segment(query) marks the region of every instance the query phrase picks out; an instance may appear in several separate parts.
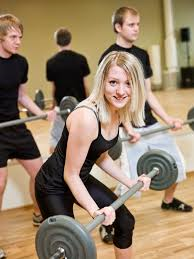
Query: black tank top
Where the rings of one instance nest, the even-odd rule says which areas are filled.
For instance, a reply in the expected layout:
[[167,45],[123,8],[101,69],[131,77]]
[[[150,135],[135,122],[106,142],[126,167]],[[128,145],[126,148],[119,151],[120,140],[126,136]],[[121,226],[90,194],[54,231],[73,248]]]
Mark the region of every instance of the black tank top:
[[[38,187],[42,193],[53,193],[57,194],[62,193],[70,189],[65,182],[63,177],[64,173],[64,167],[66,155],[67,142],[69,133],[68,132],[66,125],[65,125],[60,139],[54,152],[43,165],[36,178],[36,187]],[[91,108],[87,106],[81,106],[77,108],[86,107],[94,112],[98,122],[98,135],[96,139],[92,141],[85,160],[82,167],[80,171],[80,177],[84,183],[87,180],[93,166],[98,158],[99,158],[101,154],[108,150],[115,145],[118,139],[119,130],[116,137],[111,140],[107,140],[102,136],[101,131],[101,125],[97,113]]]

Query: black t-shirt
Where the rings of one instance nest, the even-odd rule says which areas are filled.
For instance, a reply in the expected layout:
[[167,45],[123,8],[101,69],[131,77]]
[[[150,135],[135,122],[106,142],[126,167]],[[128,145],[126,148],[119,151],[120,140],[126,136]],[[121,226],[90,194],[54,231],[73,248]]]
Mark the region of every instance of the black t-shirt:
[[[120,46],[116,44],[113,44],[103,53],[99,61],[99,64],[105,56],[112,51],[124,51],[134,55],[140,61],[142,65],[145,79],[149,78],[153,75],[150,63],[149,56],[146,50],[140,48],[134,45],[130,48],[125,48]],[[151,111],[151,108],[147,101],[146,100],[145,107],[145,126],[149,126],[152,125],[157,122],[156,118],[153,115]]]
[[84,56],[80,54],[70,50],[64,50],[59,52],[47,61],[46,68],[46,72],[47,80],[54,82],[55,86],[55,90],[54,97],[59,106],[61,99],[65,96],[72,96],[76,97],[78,101],[85,100],[86,96],[83,79],[86,76],[91,72],[88,65],[87,60]]
[[18,92],[20,84],[26,83],[27,82],[28,66],[27,60],[22,56],[17,54],[13,54],[10,58],[4,58],[0,57],[0,122],[2,122],[17,119],[19,118],[18,101]]

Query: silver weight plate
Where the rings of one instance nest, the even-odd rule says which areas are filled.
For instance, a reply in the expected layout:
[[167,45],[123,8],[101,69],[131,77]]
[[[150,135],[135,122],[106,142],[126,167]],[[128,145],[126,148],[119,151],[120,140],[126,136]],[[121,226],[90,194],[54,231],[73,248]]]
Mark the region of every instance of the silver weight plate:
[[171,155],[164,151],[162,150],[154,149],[149,151],[142,155],[138,161],[137,166],[137,171],[138,175],[145,174],[147,174],[155,167],[159,169],[159,174],[153,177],[151,181],[150,188],[150,189],[157,190],[164,190],[168,188],[174,183],[176,182],[178,175],[178,169],[176,163],[174,159]]
[[96,259],[97,257],[95,245],[89,233],[85,227],[78,222],[72,218],[67,216],[58,215],[49,218],[44,221],[39,228],[37,232],[35,241],[36,251],[39,259],[48,259],[53,256],[55,252],[59,250],[59,248],[64,249],[66,258],[71,259]]
[[63,97],[63,98],[60,103],[60,112],[59,112],[63,120],[66,121],[67,118],[70,113],[71,113],[78,103],[77,99],[75,97],[71,96],[67,96]]

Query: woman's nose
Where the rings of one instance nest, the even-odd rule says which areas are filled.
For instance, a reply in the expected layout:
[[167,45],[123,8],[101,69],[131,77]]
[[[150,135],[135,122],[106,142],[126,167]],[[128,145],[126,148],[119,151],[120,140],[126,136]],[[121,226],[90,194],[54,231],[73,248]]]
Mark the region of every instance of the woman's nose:
[[117,94],[121,96],[124,95],[124,87],[120,85],[120,87],[119,85],[116,91]]

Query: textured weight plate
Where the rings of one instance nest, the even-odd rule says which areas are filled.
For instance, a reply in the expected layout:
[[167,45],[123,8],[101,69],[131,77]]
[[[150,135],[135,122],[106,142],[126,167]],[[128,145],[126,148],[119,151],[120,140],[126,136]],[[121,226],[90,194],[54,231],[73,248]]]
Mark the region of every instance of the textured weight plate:
[[60,110],[59,114],[60,114],[64,121],[66,121],[66,120],[68,116],[71,112],[76,106],[78,103],[77,99],[74,97],[70,96],[67,96],[63,97],[63,98],[60,103]]
[[44,221],[39,228],[37,233],[35,243],[36,241],[36,249],[39,259],[48,259],[56,252],[59,247],[65,249],[65,256],[69,259],[95,259],[97,258],[95,245],[89,233],[85,227],[78,222],[72,218],[67,216],[58,215],[49,218]]
[[166,189],[172,185],[174,182],[175,184],[178,174],[178,169],[175,161],[173,157],[165,151],[161,150],[154,149],[147,152],[143,155],[142,155],[138,161],[137,166],[137,171],[138,175],[145,174],[146,174],[151,171],[156,166],[159,170],[159,174],[156,176],[152,177],[150,188],[154,190],[162,190]]

